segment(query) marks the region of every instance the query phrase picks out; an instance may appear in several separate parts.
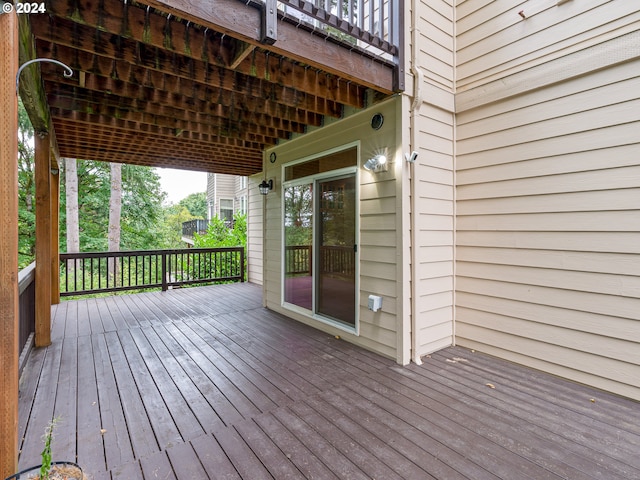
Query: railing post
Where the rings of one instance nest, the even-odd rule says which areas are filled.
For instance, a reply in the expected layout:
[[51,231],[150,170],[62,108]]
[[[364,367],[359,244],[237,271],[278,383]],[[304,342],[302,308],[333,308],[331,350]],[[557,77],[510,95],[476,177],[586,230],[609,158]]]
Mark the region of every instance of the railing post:
[[240,247],[240,261],[241,277],[240,281],[243,282],[245,281],[245,276],[244,274],[245,270],[245,266],[244,264],[245,260],[244,247]]
[[161,262],[162,266],[162,291],[167,291],[168,289],[167,274],[167,254],[168,253],[164,252],[160,255],[162,256]]

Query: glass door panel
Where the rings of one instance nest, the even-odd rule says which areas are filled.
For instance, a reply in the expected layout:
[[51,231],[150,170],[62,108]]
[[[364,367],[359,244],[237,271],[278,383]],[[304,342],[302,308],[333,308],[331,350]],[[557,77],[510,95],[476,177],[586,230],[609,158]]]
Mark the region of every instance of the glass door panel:
[[313,279],[312,275],[313,267],[312,259],[313,227],[313,183],[288,186],[284,189],[284,210],[285,214],[284,243],[284,267],[285,271],[284,288],[284,301],[312,311]]
[[355,175],[317,181],[318,204],[317,227],[318,231],[317,240],[318,249],[316,257],[317,287],[316,293],[317,313],[336,319],[351,326],[355,326],[356,318],[356,291],[355,287],[356,245],[356,180]]

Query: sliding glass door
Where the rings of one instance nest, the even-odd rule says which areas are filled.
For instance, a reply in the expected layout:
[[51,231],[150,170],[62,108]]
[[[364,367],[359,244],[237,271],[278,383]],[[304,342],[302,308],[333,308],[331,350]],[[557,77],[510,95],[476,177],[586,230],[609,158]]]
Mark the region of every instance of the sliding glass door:
[[353,148],[307,162],[300,162],[285,168],[284,199],[283,203],[284,219],[283,299],[285,304],[301,308],[316,318],[356,329],[357,295],[356,281],[357,251],[357,192],[356,169],[352,165],[357,165],[357,150]]
[[318,182],[317,245],[317,312],[355,327],[356,298],[355,281],[356,239],[355,223],[356,209],[356,187],[355,174],[343,177]]

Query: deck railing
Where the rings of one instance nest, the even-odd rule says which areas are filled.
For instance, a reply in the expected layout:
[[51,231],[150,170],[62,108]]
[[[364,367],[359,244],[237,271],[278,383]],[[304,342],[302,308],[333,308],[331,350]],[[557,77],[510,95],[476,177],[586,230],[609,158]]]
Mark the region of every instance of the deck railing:
[[[355,248],[352,246],[322,246],[320,248],[319,269],[319,273],[345,277],[349,278],[353,278],[355,274]],[[289,246],[285,247],[285,271],[287,276],[306,275],[312,275],[313,260],[312,249],[311,245],[304,245],[300,246]]]
[[285,246],[285,271],[288,276],[295,275],[311,275],[312,269],[312,247],[309,245],[302,245],[298,246]]
[[20,271],[18,276],[19,292],[19,350],[21,353],[20,370],[23,364],[23,359],[28,353],[28,347],[25,352],[25,347],[29,342],[29,338],[35,331],[35,262]]
[[197,248],[166,250],[108,252],[76,253],[60,253],[60,296],[83,295],[104,292],[111,292],[155,288],[160,288],[164,291],[173,286],[214,283],[234,281],[245,282],[245,264],[244,247],[229,247],[227,248]]
[[[396,57],[400,54],[401,42],[402,14],[402,0],[277,0],[283,6],[285,12],[301,21],[316,20],[323,29],[332,28],[351,37],[355,40],[377,48]],[[268,4],[270,0],[263,0]]]
[[209,224],[208,220],[200,219],[194,219],[182,223],[182,234],[184,237],[193,238],[196,233],[200,235],[206,234]]

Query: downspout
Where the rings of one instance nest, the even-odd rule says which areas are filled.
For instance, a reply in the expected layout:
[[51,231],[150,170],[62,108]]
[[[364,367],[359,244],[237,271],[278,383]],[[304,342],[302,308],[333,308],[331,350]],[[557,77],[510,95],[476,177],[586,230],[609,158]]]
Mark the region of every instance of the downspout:
[[[411,175],[410,182],[410,205],[412,222],[411,223],[411,333],[411,354],[413,362],[418,365],[422,364],[420,356],[418,352],[419,345],[418,341],[417,296],[417,278],[416,274],[417,268],[416,217],[416,167],[415,162],[412,162],[410,168]],[[415,119],[422,104],[421,89],[424,76],[421,70],[417,65],[418,54],[417,54],[419,33],[418,29],[417,0],[412,0],[411,7],[411,50],[412,54],[411,63],[411,70],[414,77],[414,88],[410,114],[410,138],[411,150],[417,150],[416,145],[416,123]]]

